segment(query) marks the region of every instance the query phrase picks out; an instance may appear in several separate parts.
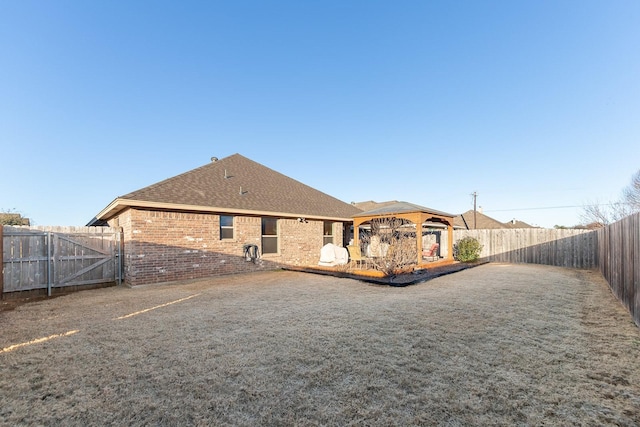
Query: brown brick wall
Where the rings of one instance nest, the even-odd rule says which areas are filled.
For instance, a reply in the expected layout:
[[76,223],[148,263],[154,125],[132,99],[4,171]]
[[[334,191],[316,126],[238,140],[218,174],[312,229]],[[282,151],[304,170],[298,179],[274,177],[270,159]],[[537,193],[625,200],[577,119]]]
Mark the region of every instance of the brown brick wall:
[[[126,283],[134,285],[191,279],[276,268],[282,265],[317,265],[323,241],[323,221],[300,222],[295,219],[279,219],[279,253],[263,255],[258,263],[248,262],[243,255],[243,245],[254,244],[261,248],[261,217],[234,216],[234,240],[219,240],[219,216],[215,214],[174,212],[128,209],[120,214],[117,219],[110,221],[110,225],[122,227],[124,239],[124,270]],[[342,223],[334,223],[334,242],[340,246],[342,240]]]

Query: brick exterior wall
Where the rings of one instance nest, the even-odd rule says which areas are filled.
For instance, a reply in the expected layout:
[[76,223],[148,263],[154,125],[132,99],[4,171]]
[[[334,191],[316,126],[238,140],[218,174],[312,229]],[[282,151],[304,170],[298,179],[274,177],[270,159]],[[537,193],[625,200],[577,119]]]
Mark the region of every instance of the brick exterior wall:
[[[124,249],[124,274],[126,283],[133,286],[137,285],[184,280],[278,268],[284,265],[317,265],[323,243],[323,221],[300,222],[294,218],[278,219],[278,241],[279,253],[262,255],[261,240],[261,217],[234,216],[234,238],[221,240],[219,215],[206,213],[191,213],[143,210],[130,208],[108,222],[110,226],[119,226],[123,229]],[[258,263],[245,260],[243,249],[244,244],[258,245],[261,257]],[[342,246],[343,224],[337,221],[333,226],[334,243]]]

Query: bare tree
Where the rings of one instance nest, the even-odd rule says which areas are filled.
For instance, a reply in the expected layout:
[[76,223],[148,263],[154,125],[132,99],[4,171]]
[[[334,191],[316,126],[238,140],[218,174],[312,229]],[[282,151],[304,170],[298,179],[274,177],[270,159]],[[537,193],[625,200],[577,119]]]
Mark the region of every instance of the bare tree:
[[583,211],[581,218],[587,225],[594,224],[601,227],[621,219],[627,216],[640,211],[640,170],[633,176],[630,184],[622,190],[622,194],[619,201],[611,203],[591,203],[583,207]]
[[417,255],[417,248],[415,238],[415,229],[409,221],[397,218],[383,218],[371,220],[371,234],[365,237],[371,256],[371,265],[376,269],[384,273],[389,276],[396,274],[406,269],[415,264]]
[[632,178],[631,183],[623,191],[622,201],[627,205],[631,213],[640,212],[640,169]]
[[603,227],[608,224],[612,222],[613,214],[612,210],[610,209],[610,205],[606,204],[600,203],[596,201],[589,204],[583,206],[583,212],[581,215],[581,220],[588,226]]

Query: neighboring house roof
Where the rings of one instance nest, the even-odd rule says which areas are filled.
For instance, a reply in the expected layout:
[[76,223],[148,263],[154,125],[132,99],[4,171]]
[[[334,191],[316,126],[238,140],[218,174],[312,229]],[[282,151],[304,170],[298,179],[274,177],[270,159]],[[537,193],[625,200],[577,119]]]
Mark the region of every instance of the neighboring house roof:
[[93,222],[103,221],[114,216],[120,211],[128,207],[135,207],[258,215],[286,216],[350,221],[352,215],[361,211],[350,204],[346,203],[240,155],[236,154],[219,160],[212,158],[212,162],[200,167],[117,198],[96,216]]
[[475,212],[475,228],[474,225],[474,210],[470,210],[460,215],[459,215],[454,218],[454,226],[470,230],[475,229],[500,229],[523,228],[534,228],[534,227],[521,221],[515,220],[515,219],[506,223],[502,223],[478,211]]
[[510,228],[536,228],[524,222],[519,220],[514,219],[510,221],[505,224]]

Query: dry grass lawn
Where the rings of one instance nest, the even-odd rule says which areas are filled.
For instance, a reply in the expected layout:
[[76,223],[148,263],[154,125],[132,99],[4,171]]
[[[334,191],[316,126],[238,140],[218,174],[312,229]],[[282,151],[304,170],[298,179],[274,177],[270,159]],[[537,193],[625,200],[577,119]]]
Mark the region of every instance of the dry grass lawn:
[[530,265],[489,264],[400,289],[351,280],[287,271],[250,274],[175,285],[99,289],[28,304],[0,314],[0,425],[19,425],[358,425],[621,425],[640,425],[640,332],[597,272]]

